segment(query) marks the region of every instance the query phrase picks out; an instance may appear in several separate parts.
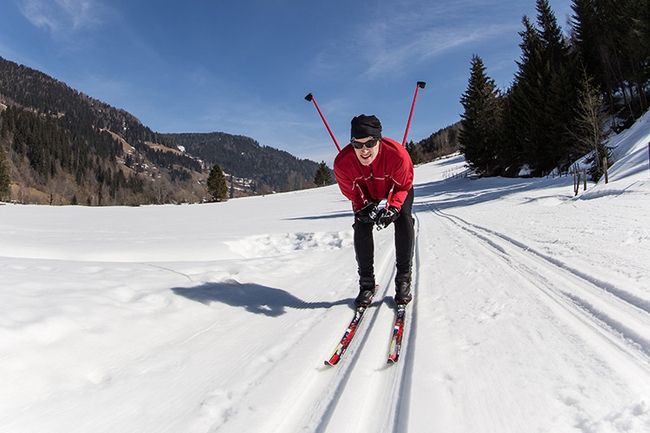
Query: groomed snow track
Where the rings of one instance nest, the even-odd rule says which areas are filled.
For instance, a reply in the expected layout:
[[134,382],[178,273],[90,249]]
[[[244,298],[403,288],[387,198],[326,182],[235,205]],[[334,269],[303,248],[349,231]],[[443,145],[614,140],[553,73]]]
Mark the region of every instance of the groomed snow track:
[[556,259],[549,257],[525,244],[499,232],[469,222],[460,217],[433,208],[433,213],[469,235],[510,267],[527,276],[530,282],[545,296],[546,300],[562,308],[569,315],[558,312],[558,315],[570,321],[572,326],[583,328],[587,334],[595,334],[594,337],[607,340],[608,344],[597,347],[614,347],[628,355],[630,359],[636,360],[638,365],[650,372],[650,341],[648,337],[650,329],[650,309],[647,303],[622,289],[590,277]]
[[[402,345],[402,355],[398,363],[391,365],[386,363],[389,339],[394,315],[392,296],[394,287],[394,248],[386,248],[378,263],[377,280],[380,290],[364,318],[350,347],[336,366],[323,366],[318,368],[319,379],[313,384],[313,389],[304,391],[307,401],[296,402],[303,417],[288,416],[287,421],[273,431],[279,432],[310,432],[319,433],[347,431],[405,432],[407,427],[415,347],[414,341],[417,327],[417,305],[419,256],[417,236],[419,226],[416,215],[416,238],[414,258],[414,279],[413,284],[414,300],[407,310],[407,322]],[[330,324],[343,332],[346,322]],[[336,340],[323,345],[328,349],[334,348]],[[323,351],[323,360],[329,352]],[[291,413],[297,413],[294,406]]]

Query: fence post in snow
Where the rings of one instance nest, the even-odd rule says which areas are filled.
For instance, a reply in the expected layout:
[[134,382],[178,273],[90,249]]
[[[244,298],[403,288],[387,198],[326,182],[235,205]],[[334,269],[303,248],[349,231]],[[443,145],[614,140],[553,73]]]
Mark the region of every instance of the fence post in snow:
[[607,156],[606,156],[604,157],[603,158],[603,165],[605,177],[605,182],[607,185],[608,181],[608,163]]

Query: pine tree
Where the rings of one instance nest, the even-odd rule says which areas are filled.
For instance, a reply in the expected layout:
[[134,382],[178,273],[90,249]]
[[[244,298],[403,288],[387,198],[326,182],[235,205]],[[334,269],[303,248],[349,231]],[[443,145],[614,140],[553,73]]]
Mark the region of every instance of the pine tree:
[[574,116],[577,103],[576,87],[578,80],[578,63],[570,51],[547,0],[537,0],[537,29],[527,17],[523,18],[524,31],[520,32],[522,55],[514,83],[508,94],[505,124],[509,126],[506,139],[509,148],[522,150],[520,162],[529,164],[536,175],[543,175],[558,167],[567,167],[576,155],[568,129]]
[[606,92],[611,112],[614,113],[614,90],[616,86],[611,74],[609,74],[602,60],[603,52],[605,51],[604,40],[607,36],[598,18],[595,8],[595,0],[573,0],[572,8],[573,14],[571,18],[572,36],[572,41],[579,54],[581,62],[588,75],[594,78],[594,82]]
[[418,145],[413,142],[414,141],[410,141],[406,144],[406,148],[410,156],[413,163],[414,164],[419,164],[423,162],[424,158],[422,154],[421,146]]
[[553,166],[561,166],[568,167],[578,155],[572,147],[572,141],[569,134],[568,123],[574,118],[578,102],[577,89],[579,82],[579,71],[577,59],[571,53],[553,12],[547,0],[537,0],[537,7],[538,15],[537,20],[544,49],[542,54],[549,69],[548,73],[550,84],[547,95],[547,105],[551,121],[549,135],[553,141],[553,145],[548,149],[550,158],[553,162]]
[[228,189],[225,177],[223,172],[219,165],[214,165],[211,170],[208,179],[207,184],[208,190],[212,197],[214,201],[223,201],[227,200],[228,194]]
[[543,75],[537,72],[545,68],[542,56],[543,46],[541,36],[537,30],[525,15],[522,20],[524,28],[519,34],[522,39],[520,46],[522,52],[521,59],[517,62],[518,68],[514,82],[507,95],[507,99],[504,122],[506,133],[506,142],[509,147],[519,152],[518,158],[513,155],[513,159],[518,160],[521,165],[526,164],[530,165],[533,170],[537,166],[546,141],[544,134],[548,125],[544,112],[547,84],[543,79]]
[[328,185],[332,183],[332,179],[330,170],[324,161],[321,161],[316,172],[314,179],[314,182],[318,187]]
[[10,180],[9,171],[6,163],[6,159],[4,151],[0,145],[0,200],[4,200],[9,198],[10,190]]
[[478,174],[490,176],[499,173],[501,169],[497,156],[499,152],[502,109],[498,90],[494,81],[486,75],[484,63],[478,55],[473,55],[471,62],[471,71],[467,89],[460,99],[465,111],[461,116],[461,131],[459,139],[460,146],[470,167],[475,170]]
[[[625,112],[624,116],[637,116],[648,107],[647,95],[642,91],[650,78],[650,0],[573,0],[572,8],[574,13],[571,22],[576,47],[588,73],[596,78],[596,82],[607,94],[610,113],[615,114],[623,108]],[[619,106],[614,94],[621,98],[624,106]]]
[[524,165],[522,153],[522,143],[520,140],[520,127],[521,129],[520,119],[516,116],[514,100],[515,88],[512,86],[502,98],[503,103],[502,130],[501,134],[502,138],[501,144],[497,157],[503,166],[502,175],[508,177],[514,177],[519,175],[520,170]]

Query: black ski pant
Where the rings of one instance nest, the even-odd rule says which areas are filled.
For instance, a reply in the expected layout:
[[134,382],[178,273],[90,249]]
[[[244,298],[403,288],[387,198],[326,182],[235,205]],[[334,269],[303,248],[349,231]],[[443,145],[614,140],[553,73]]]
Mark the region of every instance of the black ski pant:
[[[394,222],[394,234],[396,257],[396,265],[397,271],[396,280],[403,278],[410,278],[413,255],[415,233],[414,232],[414,220],[412,214],[412,210],[414,195],[413,188],[408,193],[407,197],[400,211],[400,215]],[[374,247],[373,234],[374,224],[356,221],[353,225],[354,231],[354,246],[360,279],[367,280],[374,277]]]

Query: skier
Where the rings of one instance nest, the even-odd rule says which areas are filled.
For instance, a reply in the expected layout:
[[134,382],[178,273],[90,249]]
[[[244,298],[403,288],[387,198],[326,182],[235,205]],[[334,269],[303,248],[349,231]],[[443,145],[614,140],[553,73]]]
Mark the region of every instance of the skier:
[[[351,201],[354,214],[354,245],[359,277],[359,293],[355,300],[356,307],[366,307],[370,305],[375,292],[373,228],[384,229],[392,223],[395,227],[396,272],[395,283],[395,301],[397,305],[406,305],[412,300],[411,287],[411,273],[414,243],[414,221],[411,213],[414,196],[413,187],[413,163],[406,149],[393,139],[382,137],[382,125],[377,117],[362,114],[353,118],[351,122],[351,142],[340,151],[334,162],[334,173],[342,194]],[[383,199],[387,200],[386,207],[379,209],[378,205]]]

